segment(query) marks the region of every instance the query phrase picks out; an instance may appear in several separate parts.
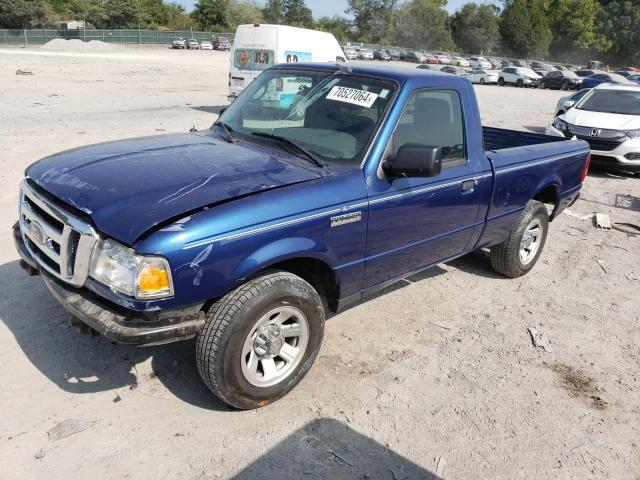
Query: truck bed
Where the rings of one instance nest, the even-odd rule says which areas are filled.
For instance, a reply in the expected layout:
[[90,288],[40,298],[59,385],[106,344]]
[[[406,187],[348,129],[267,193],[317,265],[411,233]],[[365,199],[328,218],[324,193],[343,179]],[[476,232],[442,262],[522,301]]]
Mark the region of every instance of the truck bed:
[[482,128],[483,132],[484,145],[486,151],[494,151],[516,147],[521,147],[554,142],[566,140],[566,138],[551,136],[535,133],[483,126]]

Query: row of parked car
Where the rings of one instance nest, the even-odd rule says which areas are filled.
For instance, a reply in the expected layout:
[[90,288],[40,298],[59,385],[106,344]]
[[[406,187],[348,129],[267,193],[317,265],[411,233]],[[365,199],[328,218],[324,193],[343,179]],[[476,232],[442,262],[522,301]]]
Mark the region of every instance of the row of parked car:
[[172,49],[181,49],[204,50],[211,50],[230,51],[231,45],[228,39],[224,37],[213,36],[211,41],[206,40],[200,41],[193,38],[189,39],[185,39],[181,37],[176,37],[172,39],[171,46]]
[[568,66],[562,65],[553,66],[547,65],[543,68],[507,66],[499,70],[480,67],[466,69],[461,67],[420,64],[418,68],[437,70],[447,73],[468,78],[473,83],[482,84],[513,85],[517,87],[532,87],[544,89],[576,90],[586,88],[592,88],[600,84],[640,84],[640,73],[633,66],[613,72],[601,70],[573,68]]

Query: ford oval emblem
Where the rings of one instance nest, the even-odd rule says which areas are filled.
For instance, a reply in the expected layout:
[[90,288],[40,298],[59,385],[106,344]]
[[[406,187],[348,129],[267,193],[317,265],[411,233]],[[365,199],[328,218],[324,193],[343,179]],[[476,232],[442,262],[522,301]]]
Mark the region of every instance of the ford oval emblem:
[[33,221],[27,226],[30,235],[35,242],[41,245],[46,245],[48,239],[46,234],[42,226],[37,222]]

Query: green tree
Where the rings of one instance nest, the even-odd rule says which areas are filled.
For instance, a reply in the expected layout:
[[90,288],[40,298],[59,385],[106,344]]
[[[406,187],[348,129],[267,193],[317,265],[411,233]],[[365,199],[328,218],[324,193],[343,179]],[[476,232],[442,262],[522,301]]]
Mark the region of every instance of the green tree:
[[198,27],[203,30],[213,30],[223,28],[228,28],[228,0],[198,0],[192,13],[192,17]]
[[504,46],[514,55],[526,58],[531,57],[543,57],[547,55],[552,38],[552,34],[545,7],[547,0],[505,0],[505,7],[501,14],[500,29]]
[[640,63],[640,4],[636,1],[614,1],[607,2],[598,17],[601,27],[601,32],[610,40],[611,44],[608,55],[609,61],[627,65]]
[[550,51],[553,57],[558,59],[562,58],[568,61],[587,60],[595,52],[604,52],[612,46],[610,42],[601,31],[599,19],[602,11],[602,6],[598,0],[551,0],[547,8],[551,29],[553,33],[553,39],[551,43]]
[[5,28],[41,28],[49,26],[53,23],[53,10],[48,2],[44,0],[0,0],[0,27]]
[[304,0],[284,0],[285,21],[288,25],[304,27],[309,27],[313,26],[313,19],[311,10],[305,4]]
[[398,15],[397,30],[399,43],[404,46],[429,50],[451,50],[455,48],[449,27],[449,16],[443,7],[447,1],[433,0],[411,0],[400,8]]
[[264,18],[267,23],[276,24],[280,24],[284,23],[285,19],[285,9],[284,0],[267,0],[267,1],[263,9],[263,14]]
[[242,1],[230,0],[227,11],[228,15],[228,25],[230,30],[235,31],[238,25],[245,24],[262,23],[264,20],[262,10],[254,3],[250,1]]
[[348,0],[348,7],[345,13],[352,15],[354,19],[353,22],[358,40],[367,43],[381,43],[393,41],[393,34],[390,25],[393,21],[395,17],[395,10],[396,0]]
[[105,7],[106,17],[105,19],[106,27],[115,29],[122,28],[135,28],[144,24],[144,14],[140,0],[106,0]]
[[340,41],[349,41],[354,39],[352,28],[352,23],[348,18],[336,15],[332,17],[321,17],[316,24],[315,28],[319,30],[331,33]]
[[494,5],[469,3],[464,5],[461,9],[455,12],[451,19],[451,27],[453,39],[458,47],[465,52],[485,54],[494,53],[499,44],[500,38],[498,8]]

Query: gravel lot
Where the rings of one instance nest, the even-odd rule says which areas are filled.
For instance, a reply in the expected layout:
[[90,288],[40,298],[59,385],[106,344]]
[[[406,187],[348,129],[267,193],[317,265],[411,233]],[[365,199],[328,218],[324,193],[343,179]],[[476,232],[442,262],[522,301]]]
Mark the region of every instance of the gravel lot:
[[[638,237],[595,230],[590,216],[595,212],[609,213],[613,221],[640,222],[640,178],[592,171],[584,186],[582,199],[553,223],[542,259],[528,277],[510,281],[494,274],[482,252],[439,266],[329,320],[320,358],[302,384],[283,400],[255,412],[231,411],[211,396],[197,375],[192,342],[141,349],[116,345],[103,339],[77,335],[68,325],[65,312],[48,293],[39,278],[29,278],[20,270],[10,233],[16,214],[17,187],[26,166],[47,154],[95,142],[208,127],[226,102],[228,53],[215,52],[125,49],[83,53],[17,49],[0,51],[0,338],[0,458],[4,458],[1,478],[237,478],[370,478],[374,479],[459,478],[640,478],[640,285]],[[484,86],[476,88],[485,125],[537,131],[549,121],[560,92]],[[533,346],[526,327],[534,327],[551,338],[553,353]],[[82,431],[65,437],[63,426]],[[16,75],[16,69],[30,70],[34,75]]]

